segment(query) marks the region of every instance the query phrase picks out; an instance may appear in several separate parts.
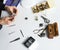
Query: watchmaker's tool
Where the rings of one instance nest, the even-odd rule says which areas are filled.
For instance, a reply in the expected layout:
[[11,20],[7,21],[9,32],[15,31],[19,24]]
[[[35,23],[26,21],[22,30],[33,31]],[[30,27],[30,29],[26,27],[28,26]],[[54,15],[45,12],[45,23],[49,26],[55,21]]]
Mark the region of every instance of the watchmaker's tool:
[[24,35],[21,29],[20,31],[21,33],[24,38]]
[[43,28],[41,29],[37,29],[33,30],[34,34],[36,34],[40,32],[42,30],[43,30]]
[[47,25],[45,28],[40,29],[36,29],[32,32],[34,32],[34,34],[38,34],[39,37],[44,37],[45,35],[44,31],[48,30],[47,29]]
[[49,23],[51,21],[43,16],[40,17],[44,20],[45,23]]
[[15,39],[11,41],[10,42],[10,43],[14,42],[20,39],[20,37],[19,37]]
[[8,34],[10,35],[16,32],[14,31]]
[[46,33],[43,32],[47,30],[47,25],[39,35],[38,33],[38,36],[43,37],[44,37]]
[[42,34],[38,35],[40,37],[45,37],[45,33],[40,33]]

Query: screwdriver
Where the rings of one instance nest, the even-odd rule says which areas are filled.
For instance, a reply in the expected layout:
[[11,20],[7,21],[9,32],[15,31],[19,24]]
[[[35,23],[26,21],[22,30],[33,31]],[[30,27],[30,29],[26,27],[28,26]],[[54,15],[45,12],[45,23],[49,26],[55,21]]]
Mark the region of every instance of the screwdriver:
[[9,42],[11,43],[20,39],[20,37],[17,38]]

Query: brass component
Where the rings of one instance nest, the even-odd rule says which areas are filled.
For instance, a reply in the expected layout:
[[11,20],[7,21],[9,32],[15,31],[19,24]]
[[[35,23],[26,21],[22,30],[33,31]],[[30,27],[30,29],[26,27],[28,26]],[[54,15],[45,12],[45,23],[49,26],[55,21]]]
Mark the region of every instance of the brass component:
[[55,35],[53,36],[58,36],[59,35],[58,32],[58,25],[55,21],[54,25]]
[[53,38],[55,33],[54,30],[54,25],[53,24],[49,24],[47,28],[48,29],[48,33],[47,34],[48,38]]
[[32,6],[33,13],[38,13],[39,11],[37,7],[38,6],[34,6],[33,8]]
[[39,3],[32,7],[32,9],[33,13],[37,13],[46,9],[50,8],[48,2],[46,0],[45,2]]
[[43,8],[46,9],[50,8],[48,2],[43,2],[42,5]]
[[59,35],[58,30],[58,25],[55,21],[55,23],[51,24],[48,25],[47,30],[47,34],[48,38],[52,38]]

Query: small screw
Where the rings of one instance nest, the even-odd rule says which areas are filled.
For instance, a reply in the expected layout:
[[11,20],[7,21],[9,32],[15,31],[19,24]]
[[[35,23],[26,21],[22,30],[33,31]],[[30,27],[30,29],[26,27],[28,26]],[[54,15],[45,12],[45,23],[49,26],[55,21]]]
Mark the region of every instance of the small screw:
[[25,21],[26,20],[29,18],[25,17]]
[[42,27],[43,25],[43,23],[41,23],[40,22],[39,27]]

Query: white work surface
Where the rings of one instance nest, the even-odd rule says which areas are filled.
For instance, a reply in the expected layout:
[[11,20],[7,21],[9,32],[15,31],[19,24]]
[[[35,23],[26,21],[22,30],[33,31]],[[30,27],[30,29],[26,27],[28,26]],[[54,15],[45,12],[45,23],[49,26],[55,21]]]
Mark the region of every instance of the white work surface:
[[[37,0],[33,1],[35,0],[31,0],[27,1],[29,0],[25,0],[22,2],[23,8],[21,5],[20,7],[20,3],[17,8],[18,9],[18,13],[16,17],[15,18],[14,22],[13,22],[9,25],[3,25],[3,27],[0,31],[0,50],[29,50],[29,48],[27,48],[22,44],[25,40],[27,38],[31,36],[36,40],[37,44],[39,44],[39,46],[34,50],[60,50],[60,36],[56,37],[53,38],[55,39],[49,39],[46,37],[42,37],[42,38],[38,36],[38,35],[33,33],[33,30],[36,29],[40,29],[39,25],[40,23],[44,23],[45,26],[45,24],[43,20],[40,16],[43,14],[46,14],[48,16],[46,18],[50,19],[51,22],[49,23],[52,23],[57,22],[58,24],[59,34],[60,32],[60,0],[55,0],[55,7],[52,8],[44,11],[45,12],[36,13],[38,14],[33,14],[32,10],[31,9],[32,3],[34,6],[35,2],[37,3],[41,1],[42,0]],[[15,39],[15,38],[19,37],[20,37],[20,40],[16,41],[12,43],[8,43],[11,41]],[[38,16],[38,21],[35,21],[35,16]],[[24,35],[24,37],[21,35],[20,30],[21,29]],[[12,25],[14,24],[17,26],[10,27],[8,26]],[[25,17],[28,17],[28,20],[25,20]],[[13,33],[9,35],[9,33],[12,33],[10,32],[15,32]],[[30,3],[31,5],[29,8]],[[33,3],[34,1],[34,5]]]

